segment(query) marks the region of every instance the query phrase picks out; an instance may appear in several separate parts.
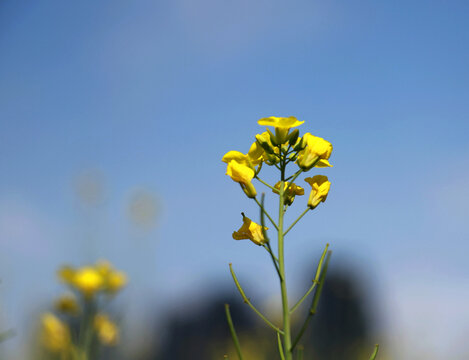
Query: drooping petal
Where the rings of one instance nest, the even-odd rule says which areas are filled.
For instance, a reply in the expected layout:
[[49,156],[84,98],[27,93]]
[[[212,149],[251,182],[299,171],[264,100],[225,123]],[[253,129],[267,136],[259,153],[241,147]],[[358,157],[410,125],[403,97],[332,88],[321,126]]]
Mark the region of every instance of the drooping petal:
[[[263,235],[262,226],[254,222],[243,214],[243,224],[238,231],[234,231],[232,235],[233,239],[237,240],[241,240],[248,239],[257,245],[263,245],[266,241]],[[268,230],[268,228],[264,226],[264,230]]]
[[321,175],[315,175],[317,176],[305,178],[305,181],[309,183],[312,187],[309,199],[308,200],[308,206],[312,209],[318,206],[320,202],[324,202],[327,198],[330,188],[331,184],[328,180],[327,176]]

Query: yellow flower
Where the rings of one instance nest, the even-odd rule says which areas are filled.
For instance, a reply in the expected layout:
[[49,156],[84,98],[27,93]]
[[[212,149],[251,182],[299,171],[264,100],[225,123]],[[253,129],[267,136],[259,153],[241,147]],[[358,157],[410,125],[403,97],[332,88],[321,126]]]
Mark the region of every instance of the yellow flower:
[[83,293],[86,297],[90,297],[94,295],[97,291],[101,290],[104,284],[104,280],[103,277],[96,268],[90,266],[86,266],[77,270],[73,276],[72,285]]
[[79,311],[79,307],[75,297],[73,295],[69,294],[65,294],[56,300],[54,305],[56,309],[60,312],[72,315],[76,315]]
[[[257,245],[261,245],[267,242],[263,235],[262,226],[252,221],[242,213],[243,219],[243,224],[240,229],[232,234],[233,239],[238,240],[248,239]],[[264,230],[268,230],[268,228],[264,226]]]
[[289,129],[293,127],[296,127],[304,123],[304,121],[298,121],[297,118],[292,116],[288,117],[278,117],[270,116],[272,117],[262,118],[258,120],[258,124],[262,126],[272,126],[276,128],[287,129]]
[[53,352],[66,352],[70,350],[71,346],[71,338],[70,331],[67,325],[62,322],[61,320],[51,313],[47,313],[42,315],[41,320],[42,325],[41,332],[41,341],[44,346],[49,350]]
[[[300,195],[298,196],[304,195],[304,188],[303,188],[299,186],[294,183],[290,184],[289,182],[284,182],[284,192],[286,189],[285,196],[285,200],[286,204],[291,205],[293,202],[296,195]],[[274,188],[278,190],[273,190],[274,193],[279,194],[279,191],[281,182],[280,181],[275,184]]]
[[239,163],[253,168],[263,161],[262,154],[263,156],[263,150],[260,145],[255,142],[251,145],[248,154],[244,154],[238,151],[229,151],[223,156],[222,161],[228,164],[233,160]]
[[120,271],[114,271],[109,274],[109,275],[106,280],[106,285],[105,289],[110,292],[114,293],[118,291],[127,284],[127,277],[125,273]]
[[327,141],[322,138],[314,136],[309,133],[305,133],[302,139],[302,143],[306,144],[306,148],[298,153],[298,158],[297,162],[301,169],[305,171],[309,170],[313,165],[316,167],[332,167],[328,160],[331,154],[333,148],[331,143]]
[[257,165],[263,161],[264,155],[264,150],[260,144],[256,141],[251,145],[251,146],[248,152],[247,156],[252,165],[256,166]]
[[318,206],[320,202],[324,202],[327,198],[328,193],[330,189],[331,184],[328,180],[327,176],[319,175],[315,175],[317,176],[305,178],[305,181],[309,183],[312,188],[308,202],[308,206],[312,209]]
[[229,151],[223,156],[222,161],[228,164],[232,161],[235,161],[239,163],[244,165],[249,166],[248,157],[248,156],[238,151]]
[[119,340],[119,329],[115,323],[110,320],[106,314],[97,314],[94,319],[94,326],[97,332],[98,337],[101,342],[106,345],[116,345]]
[[75,276],[75,271],[72,267],[68,266],[63,266],[63,267],[59,269],[58,274],[59,279],[65,283],[67,284],[71,284],[73,280],[74,274]]
[[244,164],[240,163],[235,160],[232,160],[228,163],[226,175],[231,176],[232,180],[239,183],[244,191],[248,197],[253,198],[257,195],[256,190],[251,182],[255,174],[253,169]]

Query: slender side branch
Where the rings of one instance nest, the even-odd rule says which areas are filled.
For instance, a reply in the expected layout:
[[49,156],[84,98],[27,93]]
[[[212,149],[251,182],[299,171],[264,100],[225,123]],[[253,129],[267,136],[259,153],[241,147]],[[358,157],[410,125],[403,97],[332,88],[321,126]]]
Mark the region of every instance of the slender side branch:
[[291,185],[296,179],[303,171],[303,170],[299,169],[301,170],[299,170],[293,175],[286,179],[290,184]]
[[369,360],[375,360],[376,357],[379,349],[379,344],[377,344],[376,343],[375,348]]
[[285,333],[284,332],[267,319],[259,310],[257,310],[247,297],[238,280],[236,276],[232,267],[232,266],[231,262],[229,265],[231,274],[238,290],[242,296],[243,300],[264,322],[274,330],[279,333],[283,335]]
[[283,350],[282,341],[279,333],[277,333],[278,348],[281,359],[281,360],[285,360],[284,352]]
[[263,236],[266,241],[266,245],[265,243],[264,246],[271,256],[272,261],[279,277],[279,279],[283,279],[279,269],[279,261],[277,257],[274,254],[270,245],[270,241],[265,230],[265,225],[264,210],[263,212],[264,206],[264,201],[265,195],[263,192],[261,199],[260,207],[261,209],[260,217],[261,221],[261,227]]
[[263,193],[262,198],[262,203],[261,203],[256,199],[258,198],[254,198],[255,202],[257,203],[261,210],[261,219],[263,214],[268,217],[268,218],[272,224],[276,229],[278,232],[278,227],[277,225],[266,211],[264,207],[264,201],[263,203],[264,195]]
[[[230,313],[229,304],[225,304],[225,312],[230,331],[235,347],[239,360],[243,360],[243,358],[239,341],[232,321],[231,315]],[[229,359],[227,355],[225,355],[225,359]]]
[[284,237],[296,224],[310,209],[308,206],[303,212],[290,226],[284,233]]
[[291,308],[290,313],[293,313],[302,303],[312,291],[316,286],[319,282],[320,277],[322,270],[322,265],[330,244],[326,244],[326,246],[320,258],[317,268],[316,272],[315,277],[313,280],[313,283],[309,289],[299,301]]
[[326,276],[329,263],[331,254],[331,251],[328,251],[326,257],[325,262],[324,269],[321,274],[318,287],[315,293],[313,298],[311,307],[303,325],[294,341],[292,345],[291,351],[293,351],[295,347],[298,343],[306,329],[312,317],[315,315],[319,300],[324,284],[325,276]]
[[257,176],[255,176],[256,179],[266,186],[273,190],[277,190],[275,188],[270,185],[266,182],[261,179]]
[[269,243],[267,241],[267,243],[262,245],[262,247],[266,249],[266,250],[271,256],[272,259],[273,257],[274,263],[275,265],[277,261],[278,263],[278,259],[272,251],[272,250]]

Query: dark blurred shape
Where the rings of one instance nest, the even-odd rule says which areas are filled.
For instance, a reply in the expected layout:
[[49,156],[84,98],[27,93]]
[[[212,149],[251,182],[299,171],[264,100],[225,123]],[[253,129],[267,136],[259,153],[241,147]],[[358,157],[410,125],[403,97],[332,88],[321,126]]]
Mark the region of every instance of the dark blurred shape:
[[[250,360],[263,360],[278,359],[276,337],[272,330],[266,327],[238,297],[231,296],[237,294],[233,284],[233,290],[226,294],[213,295],[203,306],[196,306],[188,302],[180,311],[168,316],[166,322],[159,324],[157,333],[161,347],[138,358],[142,360],[200,360],[223,359],[223,354],[229,354],[231,359],[237,358],[233,351],[232,343],[224,312],[224,304],[229,302],[233,321],[237,331],[245,357]],[[332,264],[329,269],[317,313],[312,320],[300,343],[305,348],[304,359],[337,360],[354,360],[368,357],[373,349],[374,344],[369,338],[371,330],[371,315],[367,313],[367,298],[358,278],[352,270],[343,268],[335,269]],[[294,337],[301,326],[312,299],[311,294],[298,311],[303,311],[302,315],[298,316],[293,328]],[[310,284],[306,283],[304,287],[305,291]],[[251,294],[251,298],[255,298],[255,294]]]
[[[225,345],[229,335],[224,310],[224,304],[229,302],[238,333],[253,329],[254,325],[254,319],[245,310],[241,301],[219,295],[213,300],[204,304],[201,308],[194,313],[190,311],[183,313],[175,314],[169,320],[165,328],[166,340],[158,355],[155,359],[161,360],[168,359],[182,359],[205,360],[213,358],[214,347],[218,344]],[[185,309],[191,309],[190,305]],[[220,354],[221,359],[224,354]]]
[[311,325],[304,338],[305,348],[311,348],[311,352],[317,359],[326,360],[353,360],[363,358],[364,354],[373,350],[374,342],[370,339],[371,325],[371,314],[366,311],[367,305],[366,295],[360,285],[358,278],[353,276],[353,272],[343,269],[332,269],[327,275],[316,316],[312,320]]

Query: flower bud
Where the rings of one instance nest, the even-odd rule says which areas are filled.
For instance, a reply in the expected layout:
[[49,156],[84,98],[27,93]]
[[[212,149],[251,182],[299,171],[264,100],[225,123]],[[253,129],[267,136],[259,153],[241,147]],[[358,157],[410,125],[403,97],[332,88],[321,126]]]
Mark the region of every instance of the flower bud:
[[274,152],[274,150],[272,146],[272,142],[268,138],[269,135],[265,133],[261,134],[256,135],[256,139],[260,146],[263,148],[267,155],[268,154],[273,154]]
[[279,145],[286,143],[288,140],[288,135],[289,129],[287,128],[280,128],[276,127],[275,130],[275,137],[278,144]]
[[294,147],[297,142],[297,141],[299,137],[299,131],[300,130],[296,129],[290,134],[289,134],[288,138],[289,144],[291,147]]

